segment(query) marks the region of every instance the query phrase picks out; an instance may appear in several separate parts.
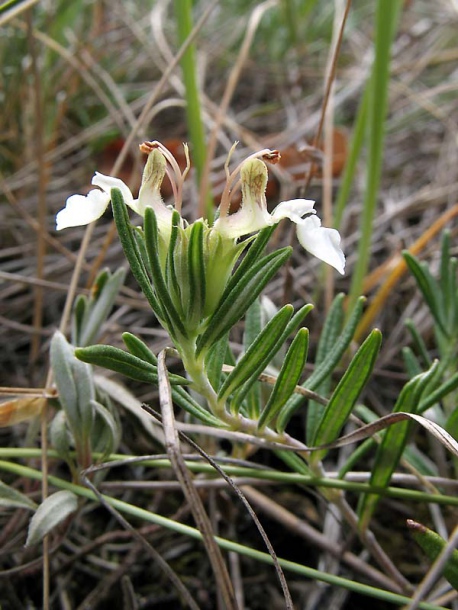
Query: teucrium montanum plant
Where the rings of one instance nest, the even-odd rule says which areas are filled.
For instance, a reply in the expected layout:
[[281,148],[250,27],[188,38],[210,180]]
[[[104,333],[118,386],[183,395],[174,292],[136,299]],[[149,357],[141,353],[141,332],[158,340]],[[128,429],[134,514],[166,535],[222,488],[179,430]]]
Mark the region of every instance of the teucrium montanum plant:
[[[99,218],[111,201],[119,236],[132,271],[160,323],[168,332],[181,358],[188,377],[171,376],[174,400],[181,406],[207,422],[279,440],[284,438],[283,431],[274,432],[271,426],[292,392],[302,372],[307,352],[308,334],[304,328],[299,331],[285,357],[287,368],[281,372],[265,409],[254,419],[247,417],[244,400],[254,382],[290,334],[299,327],[311,306],[305,306],[295,314],[291,305],[283,307],[260,333],[242,358],[243,362],[228,375],[222,373],[229,331],[243,317],[273,276],[290,255],[292,248],[283,248],[265,255],[264,250],[276,224],[286,217],[296,224],[298,240],[305,249],[343,273],[345,262],[338,231],[322,227],[313,207],[314,201],[299,199],[282,202],[269,214],[266,199],[267,169],[265,161],[275,163],[280,158],[279,152],[266,149],[250,156],[233,171],[229,171],[230,154],[226,166],[226,182],[217,219],[211,227],[204,218],[188,223],[181,215],[183,184],[190,165],[182,173],[172,154],[160,142],[144,142],[139,149],[148,154],[138,198],[134,198],[130,190],[121,180],[96,173],[92,182],[97,188],[84,195],[72,195],[57,216],[57,229],[87,224]],[[108,346],[94,346],[76,349],[77,356],[84,361],[105,366],[139,380],[155,383],[157,379],[157,358],[141,340],[126,332],[123,338],[130,353]],[[174,195],[174,206],[165,206],[161,196],[161,185],[166,173],[171,181]],[[230,194],[239,179],[243,199],[239,210],[230,215]],[[188,384],[205,399],[208,409],[201,407],[182,386]],[[143,218],[143,226],[133,226],[129,221],[128,207]],[[234,269],[243,252],[244,257]]]

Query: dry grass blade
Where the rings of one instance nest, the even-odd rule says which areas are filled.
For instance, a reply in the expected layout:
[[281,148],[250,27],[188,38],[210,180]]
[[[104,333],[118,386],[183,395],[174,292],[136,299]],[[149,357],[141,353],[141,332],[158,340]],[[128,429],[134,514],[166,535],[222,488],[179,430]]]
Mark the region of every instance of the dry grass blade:
[[435,437],[443,445],[453,454],[458,458],[458,443],[449,433],[436,423],[422,416],[416,414],[403,412],[397,412],[386,415],[369,424],[363,426],[357,430],[344,436],[332,443],[318,447],[309,448],[309,450],[316,450],[326,448],[331,449],[345,446],[352,443],[365,439],[386,428],[397,423],[407,420],[412,420],[419,424]]
[[159,355],[158,360],[159,393],[166,447],[169,458],[178,480],[181,484],[183,492],[191,508],[197,526],[201,533],[216,580],[218,588],[227,610],[238,610],[238,605],[228,571],[221,552],[215,540],[211,524],[200,497],[193,483],[192,479],[181,452],[179,439],[175,423],[171,393],[171,388],[165,363],[166,350],[162,350]]
[[[179,435],[199,453],[220,475],[228,485],[232,488],[247,510],[250,516],[254,522],[266,546],[271,557],[279,579],[284,596],[286,610],[293,610],[293,604],[286,580],[274,549],[265,531],[256,514],[239,486],[237,486],[232,478],[228,476],[213,458],[204,451],[191,439],[179,431]],[[252,490],[252,487],[246,489]]]
[[[146,540],[144,536],[125,519],[115,508],[105,501],[103,496],[89,479],[88,475],[93,472],[99,470],[103,467],[112,467],[113,464],[101,465],[88,469],[82,473],[82,481],[96,496],[101,503],[113,516],[121,525],[124,529],[129,531],[132,535],[144,548],[163,571],[192,610],[199,610],[199,607],[186,587],[174,571],[164,559],[160,553]],[[86,604],[78,606],[81,608],[86,608],[91,607]]]

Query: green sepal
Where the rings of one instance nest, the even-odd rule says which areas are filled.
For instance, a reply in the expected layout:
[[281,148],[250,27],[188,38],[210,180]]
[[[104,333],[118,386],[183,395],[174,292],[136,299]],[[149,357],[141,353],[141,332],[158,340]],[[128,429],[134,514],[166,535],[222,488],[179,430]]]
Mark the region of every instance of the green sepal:
[[123,332],[122,337],[123,341],[130,353],[140,359],[153,365],[157,365],[157,359],[155,355],[141,339],[129,332]]
[[159,232],[155,213],[151,207],[146,207],[145,212],[144,221],[145,241],[154,287],[157,298],[161,305],[161,309],[169,332],[174,338],[180,333],[183,337],[187,337],[187,331],[171,297],[167,286],[165,280],[161,266],[161,248]]
[[[424,552],[432,563],[437,559],[447,545],[447,541],[443,539],[440,535],[421,524],[408,519],[407,524],[411,532],[414,539]],[[443,569],[443,575],[453,587],[456,590],[458,590],[458,550],[454,549],[451,554]]]
[[180,233],[182,230],[180,225],[181,217],[177,210],[173,210],[172,215],[172,220],[170,238],[166,263],[166,272],[165,270],[166,281],[170,291],[171,296],[175,303],[182,303],[182,286],[177,276],[175,260],[175,253],[178,245]]
[[[157,367],[153,364],[140,358],[113,346],[101,345],[95,345],[84,348],[78,348],[74,351],[77,358],[87,363],[100,366],[122,374],[134,380],[157,385],[158,381]],[[178,375],[170,374],[169,378],[171,385],[185,385],[190,384],[188,380]]]
[[[326,377],[330,376],[339,362],[352,341],[357,325],[362,314],[365,298],[360,296],[347,323],[332,349],[325,358],[321,364],[316,367],[314,371],[310,376],[301,386],[307,389],[314,390],[323,382]],[[294,413],[304,402],[304,397],[296,394],[291,397],[279,416],[277,426],[279,431],[284,431],[290,419]]]
[[[380,331],[373,330],[357,351],[333,393],[327,405],[322,412],[322,416],[311,444],[315,447],[330,443],[336,440],[352,412],[361,392],[371,375],[381,346],[382,338]],[[327,454],[327,450],[313,452],[312,459],[316,461],[321,459]]]
[[260,416],[258,423],[258,429],[260,430],[272,422],[294,392],[295,388],[299,381],[303,371],[307,357],[309,340],[309,331],[305,328],[301,328],[298,332],[286,354],[284,361],[268,401]]
[[275,229],[275,225],[271,227],[267,227],[260,231],[254,240],[250,243],[250,239],[244,241],[243,244],[249,244],[249,248],[244,257],[233,274],[228,283],[225,291],[221,300],[223,301],[244,276],[255,264],[263,254],[264,250],[268,243],[272,234]]
[[199,323],[204,314],[206,293],[205,259],[204,254],[204,225],[202,221],[196,221],[191,225],[187,252],[188,274],[188,281],[190,288],[190,295],[187,305],[187,317],[192,326]]
[[162,309],[160,304],[154,293],[148,274],[143,261],[138,250],[138,246],[133,235],[133,229],[130,223],[123,197],[121,191],[114,187],[111,191],[111,199],[114,219],[116,224],[119,237],[126,257],[132,272],[135,278],[152,309],[158,318],[162,319],[163,315]]
[[199,338],[197,342],[196,358],[204,348],[208,348],[230,330],[235,323],[240,320],[250,306],[278,270],[291,255],[292,249],[288,247],[271,253],[259,260],[250,268],[246,272],[232,288],[228,293],[224,293],[216,310],[209,322],[206,330]]
[[218,401],[224,401],[231,394],[243,385],[249,378],[258,376],[265,368],[281,345],[280,339],[281,339],[294,310],[292,305],[285,305],[269,322],[250,346],[246,352],[240,359],[223,384],[218,394]]

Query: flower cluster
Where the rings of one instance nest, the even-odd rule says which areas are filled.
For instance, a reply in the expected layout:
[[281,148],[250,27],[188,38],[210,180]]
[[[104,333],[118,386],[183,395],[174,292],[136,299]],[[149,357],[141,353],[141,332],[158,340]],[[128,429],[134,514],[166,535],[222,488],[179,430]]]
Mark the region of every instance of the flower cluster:
[[[281,202],[272,213],[268,212],[265,193],[267,181],[267,168],[263,159],[274,162],[279,159],[278,151],[264,150],[250,156],[228,176],[220,207],[219,216],[211,229],[224,239],[234,240],[278,223],[285,217],[296,224],[298,240],[307,251],[332,266],[340,273],[344,274],[345,258],[340,246],[340,236],[337,230],[322,227],[311,200],[297,199]],[[110,202],[112,189],[120,189],[126,205],[139,215],[144,216],[146,207],[150,207],[154,210],[160,231],[166,242],[170,236],[173,208],[165,205],[162,199],[160,190],[163,179],[167,173],[174,189],[175,209],[181,212],[181,196],[183,183],[189,167],[188,151],[185,147],[188,166],[182,173],[172,154],[160,142],[145,142],[139,148],[148,154],[138,198],[134,198],[129,188],[122,180],[96,172],[91,183],[100,188],[91,190],[87,195],[73,195],[67,199],[65,208],[58,213],[56,219],[56,229],[86,225],[100,218]],[[239,210],[229,215],[229,199],[232,186],[239,174],[243,200]]]

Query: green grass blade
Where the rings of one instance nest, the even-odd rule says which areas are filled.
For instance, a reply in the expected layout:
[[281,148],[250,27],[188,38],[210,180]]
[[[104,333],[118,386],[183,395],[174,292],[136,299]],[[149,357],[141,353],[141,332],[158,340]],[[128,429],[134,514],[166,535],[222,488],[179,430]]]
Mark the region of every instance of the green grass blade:
[[349,305],[348,310],[350,314],[359,296],[362,292],[364,278],[369,267],[370,251],[373,229],[373,221],[378,200],[381,171],[383,158],[384,138],[389,86],[391,49],[400,11],[402,4],[402,0],[377,0],[375,18],[375,54],[369,86],[368,115],[368,156],[367,181],[361,219],[361,236],[358,246],[357,261],[353,273],[349,296]]
[[[185,87],[186,107],[187,124],[192,146],[192,158],[196,171],[198,184],[200,183],[206,159],[206,146],[204,128],[202,120],[201,103],[197,78],[195,45],[190,43],[181,60],[182,74]],[[190,35],[193,29],[192,8],[192,0],[174,0],[175,13],[178,32],[178,41],[181,46]],[[210,194],[208,193],[204,213],[211,224],[214,215],[213,202]]]

